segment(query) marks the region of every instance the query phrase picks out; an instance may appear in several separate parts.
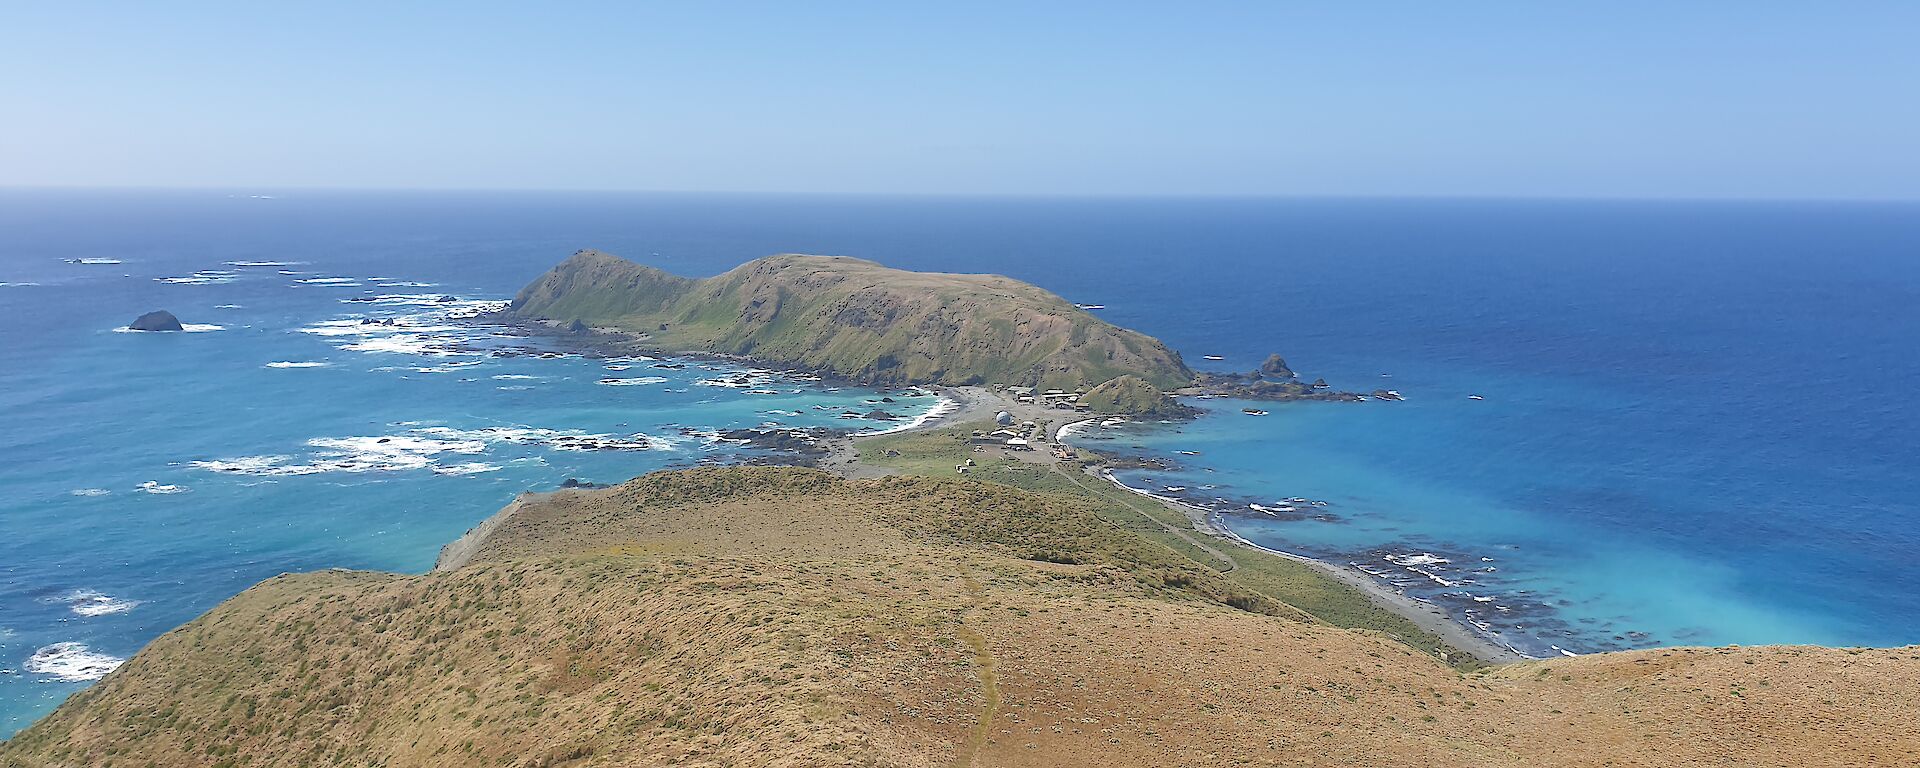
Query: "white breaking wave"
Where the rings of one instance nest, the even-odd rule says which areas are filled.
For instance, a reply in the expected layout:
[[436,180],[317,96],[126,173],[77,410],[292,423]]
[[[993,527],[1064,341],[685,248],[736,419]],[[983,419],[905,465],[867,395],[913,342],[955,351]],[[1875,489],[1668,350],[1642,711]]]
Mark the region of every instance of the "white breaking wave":
[[103,496],[111,493],[109,489],[95,488],[83,488],[70,491],[70,494],[74,496],[85,497]]
[[[213,324],[182,323],[182,332],[193,333],[212,332],[225,330],[224,326]],[[166,333],[169,331],[149,331],[133,329],[129,327],[123,326],[112,329],[118,333]]]
[[201,460],[191,462],[191,466],[207,470],[237,474],[261,476],[286,476],[318,473],[328,471],[326,467],[315,465],[289,465],[293,457],[281,455],[269,455],[220,460]]
[[666,383],[668,379],[661,377],[650,377],[620,378],[603,378],[598,381],[599,384],[611,386],[633,386]]
[[276,361],[268,363],[263,367],[281,369],[317,368],[330,366],[331,364],[327,362],[315,361]]
[[625,436],[525,427],[495,427],[467,430],[439,426],[414,428],[403,435],[314,438],[305,443],[314,450],[310,456],[267,455],[190,462],[191,466],[208,471],[266,477],[307,475],[331,472],[392,472],[426,469],[443,474],[471,474],[495,470],[500,467],[473,461],[441,465],[442,456],[471,456],[485,453],[493,445],[504,443],[527,445],[562,451],[601,451],[676,450],[674,441],[642,434]]
[[340,350],[369,353],[406,354],[437,357],[460,356],[481,356],[486,352],[463,349],[463,344],[492,337],[491,331],[449,321],[496,310],[506,304],[498,301],[446,300],[440,295],[392,295],[372,298],[372,303],[417,305],[431,307],[432,311],[409,315],[377,318],[358,316],[321,321],[299,329],[303,333],[327,337],[350,337],[354,339],[337,345]]
[[157,281],[168,284],[193,285],[211,285],[231,283],[237,278],[236,273],[223,270],[202,270],[187,276],[153,278]]
[[354,278],[340,277],[319,277],[315,278],[304,278],[294,281],[299,284],[318,285],[359,285],[358,281]]
[[359,341],[340,345],[336,348],[346,351],[442,356],[479,355],[475,352],[464,352],[453,346],[453,341],[415,333],[396,333],[390,336],[369,338]]
[[124,663],[125,659],[95,652],[85,645],[77,642],[62,642],[38,648],[23,666],[28,672],[45,676],[61,682],[80,682],[98,680]]
[[1056,443],[1063,443],[1082,432],[1092,428],[1100,423],[1098,419],[1087,419],[1069,423],[1060,427],[1053,438]]
[[281,267],[298,265],[302,265],[308,263],[301,261],[226,261],[225,264],[229,266],[242,267]]
[[455,304],[459,301],[454,297],[442,294],[390,294],[361,298],[343,299],[339,300],[346,303],[369,304],[385,306],[434,306]]
[[112,258],[78,258],[76,259],[64,259],[68,264],[96,265],[115,265],[124,263],[121,260]]
[[449,319],[464,319],[504,310],[512,302],[504,300],[465,300],[446,304],[449,308],[444,316]]
[[190,490],[182,486],[163,484],[150,480],[140,484],[138,488],[150,494],[165,495],[176,494],[186,492]]
[[303,333],[329,337],[338,336],[362,336],[396,332],[398,327],[369,323],[364,323],[358,319],[339,319],[323,321],[298,329]]
[[872,435],[886,434],[914,429],[944,417],[959,410],[962,406],[960,402],[947,398],[942,398],[934,407],[905,423],[879,430],[864,430],[861,434]]
[[588,433],[578,430],[558,430],[528,427],[492,427],[469,430],[463,430],[446,427],[423,427],[412,431],[417,433],[450,440],[473,441],[484,443],[509,443],[540,446],[558,450],[583,451],[608,450],[675,450],[678,446],[674,441],[640,433],[624,436],[601,433]]
[[140,605],[142,601],[119,599],[95,590],[80,589],[46,601],[66,604],[72,613],[87,617],[94,617],[125,613]]
[[0,281],[0,287],[20,287],[37,286],[41,284],[40,283],[27,281],[19,282],[10,282]]
[[501,470],[499,466],[482,462],[470,462],[461,464],[446,466],[437,466],[432,468],[433,473],[445,475],[469,475]]

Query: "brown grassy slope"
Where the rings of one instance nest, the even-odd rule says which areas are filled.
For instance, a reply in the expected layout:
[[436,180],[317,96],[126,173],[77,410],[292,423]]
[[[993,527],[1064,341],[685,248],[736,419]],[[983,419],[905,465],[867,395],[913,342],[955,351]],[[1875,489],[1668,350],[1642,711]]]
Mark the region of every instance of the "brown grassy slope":
[[886,384],[998,384],[1083,389],[1125,374],[1136,374],[1165,389],[1185,385],[1194,377],[1176,353],[1154,338],[1108,324],[1044,289],[1002,276],[909,272],[854,258],[785,254],[759,259],[712,278],[691,281],[596,251],[581,251],[534,281],[515,298],[511,311],[524,318],[619,328],[648,334],[662,348],[744,355],[771,362],[825,370],[856,380]]
[[881,436],[859,442],[860,462],[927,477],[955,477],[955,465],[970,458],[977,459],[966,477],[1040,493],[1073,497],[1108,524],[1203,567],[1222,572],[1228,582],[1291,607],[1312,618],[1338,627],[1375,631],[1467,669],[1482,666],[1476,659],[1447,646],[1443,639],[1424,630],[1411,621],[1375,603],[1367,595],[1307,565],[1266,553],[1233,541],[1211,538],[1192,530],[1192,523],[1182,514],[1152,500],[1121,489],[1101,479],[1079,473],[1077,464],[1065,463],[1049,467],[1018,460],[1014,455],[975,454],[966,440],[974,429],[990,429],[985,422]]
[[570,493],[525,505],[465,567],[416,577],[333,572],[274,578],[159,640],[115,673],[0,749],[0,766],[383,765],[387,766],[840,765],[926,766],[1339,765],[1420,766],[1912,765],[1920,740],[1910,723],[1920,707],[1913,650],[1858,652],[1798,648],[1652,651],[1531,664],[1464,676],[1389,640],[1227,607],[1192,590],[1153,583],[1098,543],[1060,548],[1089,556],[1080,565],[1037,561],[996,535],[1050,530],[1024,521],[1023,492],[956,480],[842,481],[803,469],[730,469],[657,474],[612,491]]

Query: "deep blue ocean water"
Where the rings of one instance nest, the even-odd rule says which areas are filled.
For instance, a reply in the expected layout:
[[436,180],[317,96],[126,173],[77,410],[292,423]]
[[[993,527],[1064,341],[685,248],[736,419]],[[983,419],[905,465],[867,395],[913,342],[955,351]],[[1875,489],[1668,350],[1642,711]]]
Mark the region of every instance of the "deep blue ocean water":
[[[713,274],[760,255],[790,251],[854,255],[909,269],[1004,273],[1105,308],[1104,318],[1165,338],[1195,366],[1244,371],[1278,351],[1302,374],[1347,390],[1397,389],[1407,402],[1264,404],[1269,416],[1242,415],[1243,402],[1203,401],[1212,414],[1189,424],[1130,424],[1080,434],[1089,444],[1171,460],[1177,469],[1122,473],[1136,487],[1211,486],[1237,532],[1266,545],[1359,564],[1533,654],[1659,644],[1804,642],[1888,645],[1920,642],[1920,576],[1907,564],[1920,541],[1920,410],[1907,388],[1920,372],[1920,206],[1894,204],[1180,199],[1139,200],[298,192],[0,191],[0,670],[0,735],[16,731],[86,683],[89,662],[108,664],[258,580],[280,572],[330,567],[424,570],[442,545],[522,491],[550,488],[569,476],[600,481],[753,452],[706,439],[702,430],[767,423],[880,427],[833,418],[877,394],[769,376],[744,389],[700,385],[735,373],[588,358],[467,353],[530,344],[443,321],[479,301],[499,300],[575,249],[593,246],[687,275]],[[115,332],[139,313],[160,307],[216,330],[174,335]],[[1295,497],[1327,502],[1284,517],[1244,509]],[[578,435],[596,435],[602,450],[573,450]]]

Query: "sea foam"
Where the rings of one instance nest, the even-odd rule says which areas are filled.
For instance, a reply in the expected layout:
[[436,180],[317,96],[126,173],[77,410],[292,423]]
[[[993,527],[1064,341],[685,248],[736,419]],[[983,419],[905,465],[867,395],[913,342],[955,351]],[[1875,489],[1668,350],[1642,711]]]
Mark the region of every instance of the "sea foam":
[[[181,332],[196,333],[223,331],[225,327],[217,324],[183,323]],[[112,329],[117,333],[167,333],[170,331],[150,331],[123,326]]]
[[167,284],[190,285],[217,285],[230,283],[237,279],[237,274],[230,271],[220,270],[201,270],[187,276],[165,277],[153,278],[158,282]]
[[95,617],[126,613],[141,604],[141,601],[116,598],[96,590],[80,589],[52,598],[48,598],[44,602],[67,605],[72,613],[85,617]]
[[266,455],[189,462],[194,468],[221,473],[269,477],[333,473],[396,472],[425,469],[438,473],[457,475],[493,471],[499,467],[479,462],[439,463],[445,456],[471,456],[485,453],[491,446],[504,443],[534,446],[559,451],[615,451],[676,450],[676,442],[640,433],[626,436],[528,427],[489,427],[472,430],[430,425],[394,435],[314,438],[306,442],[314,451],[303,459],[285,455]]
[[124,663],[125,659],[92,651],[88,646],[77,642],[61,642],[38,648],[23,666],[28,672],[44,676],[58,682],[81,682],[98,680]]
[[610,386],[634,386],[664,383],[670,380],[662,377],[650,377],[616,378],[610,377],[598,380],[599,384]]
[[881,435],[915,429],[938,420],[961,409],[962,403],[949,398],[941,398],[939,402],[925,412],[905,423],[878,430],[862,430],[861,435]]

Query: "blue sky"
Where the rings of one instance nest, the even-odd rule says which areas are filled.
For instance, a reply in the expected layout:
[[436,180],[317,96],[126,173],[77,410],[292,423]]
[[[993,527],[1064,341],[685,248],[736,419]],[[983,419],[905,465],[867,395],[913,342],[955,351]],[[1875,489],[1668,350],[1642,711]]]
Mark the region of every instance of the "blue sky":
[[779,192],[1920,198],[1920,2],[1306,3],[674,3],[81,3],[0,1],[0,185],[710,190]]

